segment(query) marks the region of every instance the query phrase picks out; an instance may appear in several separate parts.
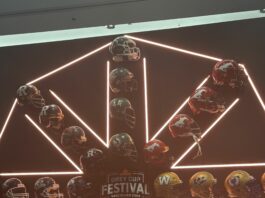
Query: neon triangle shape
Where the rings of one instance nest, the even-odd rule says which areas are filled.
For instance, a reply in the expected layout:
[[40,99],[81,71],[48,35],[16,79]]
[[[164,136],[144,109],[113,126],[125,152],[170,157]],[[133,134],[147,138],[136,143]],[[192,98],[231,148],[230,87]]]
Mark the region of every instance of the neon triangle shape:
[[[0,173],[0,176],[13,176],[32,175],[30,176],[37,175],[69,175],[83,174],[82,170],[61,150],[59,146],[55,144],[33,120],[27,115],[26,116],[26,117],[44,136],[71,164],[75,167],[77,171],[73,172],[36,172],[14,173]],[[51,71],[45,74],[40,76],[33,80],[27,83],[25,83],[29,85],[40,81],[56,73],[65,69],[86,58],[106,48],[111,44],[109,43],[106,44],[75,59]],[[9,123],[9,121],[17,105],[17,99],[15,99],[8,114],[0,133],[0,142],[5,130]],[[107,134],[106,141],[102,140],[99,136],[95,136],[96,132],[93,130],[86,124],[90,130],[89,130],[104,146],[108,147],[109,135],[109,130],[107,127]],[[109,62],[107,62],[107,78],[108,80],[109,70]],[[109,98],[108,85],[109,85],[107,80],[107,98]],[[107,104],[107,114],[109,109]],[[107,115],[107,123],[109,122],[108,117]]]
[[[229,164],[222,164],[198,165],[190,166],[186,165],[182,166],[178,166],[179,162],[196,146],[194,142],[178,159],[171,167],[171,169],[182,169],[205,168],[217,168],[240,167],[248,167],[265,166],[265,162],[255,163],[251,163]],[[133,36],[125,35],[127,37],[137,41],[156,46],[156,47],[160,47],[180,53],[183,53],[214,61],[221,61],[222,59],[215,57],[207,55],[176,47],[167,45],[161,43],[148,40]],[[169,118],[155,134],[154,136],[149,139],[149,131],[147,132],[146,137],[146,143],[154,139],[160,135],[167,126],[168,124],[179,111],[188,103],[189,96],[180,106]],[[243,64],[239,64],[244,68],[244,71],[247,76],[252,89],[254,92],[262,108],[265,113],[265,105],[255,85],[246,68]],[[201,138],[202,140],[206,136],[217,123],[226,115],[239,100],[240,99],[235,99],[233,103],[217,118],[203,134]],[[146,75],[144,75],[144,81],[145,97],[147,97],[147,84]],[[209,76],[205,78],[197,88],[201,87],[207,80]],[[145,111],[148,111],[148,108],[146,106]],[[147,119],[146,124],[148,126],[148,121]],[[146,102],[145,105],[149,105]]]

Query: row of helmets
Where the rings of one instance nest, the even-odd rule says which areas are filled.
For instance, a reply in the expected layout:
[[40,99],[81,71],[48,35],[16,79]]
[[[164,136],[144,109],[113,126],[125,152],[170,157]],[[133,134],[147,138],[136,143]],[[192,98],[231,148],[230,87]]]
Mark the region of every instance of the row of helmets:
[[[92,181],[89,181],[89,176],[94,176],[94,175],[103,163],[104,155],[102,150],[95,148],[89,148],[89,146],[86,134],[82,128],[78,126],[73,126],[65,127],[63,112],[59,106],[55,104],[46,105],[46,101],[42,96],[40,90],[35,86],[30,84],[19,86],[17,93],[17,98],[19,106],[32,107],[36,109],[41,109],[39,116],[39,123],[46,128],[52,131],[60,134],[60,141],[63,148],[80,156],[80,165],[86,177],[80,176],[75,177],[70,180],[67,185],[68,193],[71,198],[76,197],[95,197],[96,189]],[[109,49],[115,62],[122,62],[123,60],[134,61],[140,59],[140,51],[133,40],[123,37],[119,37],[114,39]],[[112,71],[110,75],[110,87],[114,94],[121,91],[134,91],[137,87],[137,82],[134,78],[133,74],[124,68],[120,68]],[[116,119],[125,121],[129,128],[134,128],[135,122],[135,113],[128,99],[124,98],[114,98],[110,103],[110,116]],[[52,177],[41,177],[36,181],[34,186],[36,198],[51,197],[63,197],[63,195],[59,189],[59,183],[58,185]],[[1,193],[3,198],[29,197],[25,187],[19,179],[15,178],[9,178],[1,186]],[[126,133],[121,133],[113,136],[110,140],[110,148],[114,153],[116,155],[128,155],[128,150],[119,150],[118,146],[123,147],[123,144],[134,144],[130,136]],[[123,81],[119,82],[121,76],[125,76],[129,77],[128,82]],[[124,141],[121,145],[116,145],[120,138]],[[130,159],[134,159],[135,153],[132,157],[130,154]],[[124,113],[124,108],[126,109]]]
[[265,197],[264,189],[265,191],[265,172],[261,178],[261,184],[250,174],[243,170],[237,170],[232,172],[225,178],[224,185],[226,192],[223,192],[217,189],[216,190],[217,179],[210,172],[202,171],[195,173],[189,180],[189,188],[190,192],[187,192],[187,189],[183,188],[184,183],[181,179],[176,173],[172,172],[165,172],[161,174],[155,179],[154,184],[155,193],[158,198],[188,198],[187,193],[191,195],[191,197],[204,198],[223,198],[227,197],[234,198],[261,198]]
[[[227,196],[223,193],[216,191],[215,186],[217,184],[217,180],[210,172],[202,171],[196,173],[189,179],[189,189],[192,197],[205,198],[225,197],[236,198],[260,198],[265,197],[261,187],[262,186],[265,191],[265,172],[261,178],[261,186],[259,183],[252,175],[245,171],[241,170],[237,170],[230,173],[226,178],[224,182],[224,186],[227,194]],[[180,177],[175,172],[164,172],[155,177],[154,184],[155,196],[158,198],[187,198],[187,189],[185,189],[184,184]],[[69,180],[67,184],[67,191],[70,198],[94,198],[98,196],[97,185],[81,176],[77,176]],[[55,180],[50,177],[44,177],[37,180],[34,185],[35,195],[36,198],[61,198],[65,196],[60,191],[60,186]],[[18,178],[9,178],[0,186],[3,194],[3,198],[28,198],[30,197],[25,185]]]
[[[17,91],[17,95],[18,103],[23,106],[31,106],[42,109],[39,115],[39,121],[44,127],[56,130],[61,132],[61,143],[64,148],[80,154],[80,164],[84,172],[94,172],[102,164],[103,153],[100,149],[92,148],[88,148],[87,143],[87,138],[85,133],[81,127],[75,126],[65,127],[63,122],[64,118],[64,114],[59,106],[54,104],[49,105],[45,105],[45,101],[36,87],[32,85],[23,85]],[[242,73],[243,69],[235,61],[229,60],[225,60],[217,63],[214,67],[212,74],[212,78],[216,86],[227,86],[233,89],[244,85],[244,79]],[[224,105],[220,104],[216,92],[210,88],[202,87],[201,89],[197,89],[190,98],[189,104],[194,113],[198,114],[201,110],[211,113],[216,113],[224,110]],[[135,61],[140,60],[140,50],[134,41],[125,37],[117,37],[112,43],[109,49],[113,57],[114,62]],[[137,89],[137,82],[132,72],[125,68],[118,67],[111,71],[110,76],[110,87],[113,93],[132,92]],[[132,130],[135,126],[135,112],[129,100],[124,98],[115,98],[110,101],[110,116],[115,119],[120,120],[126,124]],[[192,136],[197,143],[199,136],[199,127],[193,119],[187,115],[178,115],[169,123],[169,129],[173,137],[182,136]],[[135,161],[137,155],[134,143],[129,134],[125,133],[121,133],[113,136],[110,140],[110,148],[116,156],[128,157],[131,160]],[[166,153],[170,148],[160,140],[153,140],[145,145],[144,151],[145,161],[157,164],[161,163],[165,159],[161,159],[162,154]],[[53,178],[43,177],[41,183],[46,184]],[[77,181],[84,178],[77,178],[72,180],[77,187],[81,183]]]

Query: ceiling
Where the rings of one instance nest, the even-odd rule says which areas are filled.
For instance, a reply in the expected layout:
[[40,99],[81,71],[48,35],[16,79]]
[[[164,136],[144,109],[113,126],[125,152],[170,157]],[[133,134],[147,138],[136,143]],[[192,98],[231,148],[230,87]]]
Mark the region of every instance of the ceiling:
[[252,0],[251,3],[247,0],[236,0],[230,1],[226,0],[215,2],[217,1],[206,0],[202,1],[184,0],[179,1],[165,0],[162,1],[158,0],[94,0],[85,1],[79,0],[74,1],[66,0],[59,0],[55,1],[49,0],[44,1],[38,0],[12,0],[8,1],[0,1],[0,35],[4,35],[22,33],[47,31],[86,27],[102,26],[110,24],[125,24],[139,22],[190,17],[215,14],[254,10],[265,8],[265,2],[261,0]]

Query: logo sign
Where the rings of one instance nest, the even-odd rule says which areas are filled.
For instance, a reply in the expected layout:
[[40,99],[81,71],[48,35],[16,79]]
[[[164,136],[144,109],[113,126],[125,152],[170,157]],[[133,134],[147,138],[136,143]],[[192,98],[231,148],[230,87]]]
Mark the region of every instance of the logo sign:
[[108,175],[108,179],[107,184],[102,185],[101,188],[101,198],[145,198],[150,197],[149,189],[144,177],[144,173],[140,172],[135,172],[131,173],[127,171],[125,171],[119,174],[112,174]]

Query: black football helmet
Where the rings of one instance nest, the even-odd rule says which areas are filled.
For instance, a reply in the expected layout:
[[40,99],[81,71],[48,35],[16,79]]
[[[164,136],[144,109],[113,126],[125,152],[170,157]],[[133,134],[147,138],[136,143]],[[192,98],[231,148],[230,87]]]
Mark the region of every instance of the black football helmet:
[[31,85],[21,85],[17,90],[17,94],[18,104],[22,106],[27,105],[31,105],[36,108],[41,108],[45,105],[45,101],[43,97],[41,95],[40,90],[38,90],[35,86]]
[[136,162],[138,158],[138,153],[134,142],[130,135],[126,133],[121,133],[114,135],[110,138],[110,142],[109,149],[112,155],[118,157],[125,159],[128,159],[129,161]]
[[77,152],[81,151],[85,146],[87,142],[87,138],[85,133],[83,129],[81,127],[77,126],[71,126],[65,129],[64,130],[61,136],[61,143],[64,148]]
[[62,122],[64,118],[64,115],[61,109],[58,105],[53,104],[51,105],[47,105],[43,107],[39,115],[39,123],[44,125],[46,128],[50,128],[59,129],[62,127]]
[[25,185],[19,179],[15,178],[11,178],[9,179],[8,179],[3,183],[1,187],[2,195],[3,198],[29,198],[29,193],[27,193],[27,190]]
[[67,185],[67,190],[69,198],[94,198],[98,197],[98,191],[94,182],[88,180],[88,179],[81,176],[77,176],[69,180],[68,184]]
[[53,178],[49,177],[41,177],[43,178],[39,178],[35,183],[34,188],[35,194],[35,198],[62,198],[64,197],[62,193],[60,191],[60,187]]
[[119,120],[124,121],[128,127],[132,129],[135,127],[136,119],[135,115],[135,111],[132,106],[129,100],[125,98],[115,98],[111,100],[110,105],[110,117]]
[[109,50],[112,55],[113,55],[113,59],[115,62],[130,61],[135,61],[139,60],[141,56],[140,54],[140,50],[136,45],[135,41],[132,40],[132,39],[122,36],[121,36],[114,39],[109,47]]
[[117,67],[119,68],[113,69],[110,73],[110,87],[113,93],[128,92],[132,92],[137,90],[138,83],[134,76],[134,74],[127,69],[122,67]]
[[104,169],[105,156],[102,150],[94,148],[91,148],[85,153],[80,156],[80,165],[85,175],[92,176],[99,174],[100,171]]

